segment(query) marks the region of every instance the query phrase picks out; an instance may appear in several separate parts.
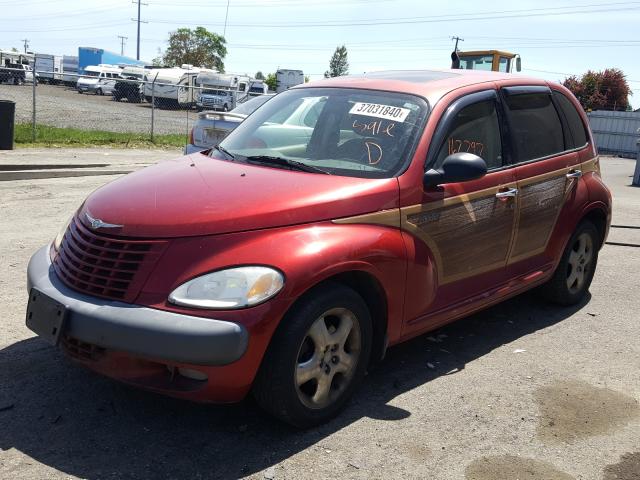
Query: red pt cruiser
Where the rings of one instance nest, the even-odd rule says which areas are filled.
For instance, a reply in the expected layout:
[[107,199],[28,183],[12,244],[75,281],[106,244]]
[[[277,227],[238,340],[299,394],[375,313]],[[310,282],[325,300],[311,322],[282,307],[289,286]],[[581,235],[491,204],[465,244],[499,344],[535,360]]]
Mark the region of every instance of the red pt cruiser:
[[560,85],[518,75],[455,71],[384,72],[321,81],[285,91],[262,106],[212,150],[161,163],[116,180],[91,194],[53,242],[34,254],[27,269],[30,293],[26,325],[81,364],[117,380],[169,395],[202,402],[236,402],[251,391],[266,410],[292,424],[305,427],[328,420],[344,406],[372,362],[381,359],[386,348],[537,286],[547,298],[564,305],[578,303],[589,287],[611,218],[611,196],[600,175],[599,162],[585,115],[572,94]]

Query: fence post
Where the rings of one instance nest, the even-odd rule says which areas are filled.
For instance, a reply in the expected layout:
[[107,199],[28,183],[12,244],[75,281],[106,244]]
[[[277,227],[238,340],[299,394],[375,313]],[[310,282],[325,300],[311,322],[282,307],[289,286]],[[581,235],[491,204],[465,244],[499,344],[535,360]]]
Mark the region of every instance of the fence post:
[[[633,186],[640,186],[640,138],[638,138],[636,142],[637,150],[635,170],[634,173],[632,183]],[[636,132],[640,134],[640,129]]]
[[37,135],[36,130],[36,91],[37,73],[35,69],[33,69],[32,80],[32,142],[35,143]]
[[152,99],[151,106],[152,110],[151,111],[151,128],[150,137],[152,143],[154,140],[154,127],[155,105],[155,84],[158,74],[157,72],[152,83]]

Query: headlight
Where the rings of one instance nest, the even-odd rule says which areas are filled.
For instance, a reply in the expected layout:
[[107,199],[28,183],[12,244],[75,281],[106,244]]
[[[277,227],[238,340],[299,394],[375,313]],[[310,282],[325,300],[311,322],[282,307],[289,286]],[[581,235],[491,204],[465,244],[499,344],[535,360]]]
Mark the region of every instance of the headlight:
[[210,309],[236,309],[250,307],[263,302],[277,294],[283,287],[284,279],[281,273],[271,268],[259,266],[247,266],[229,269],[206,274],[186,282],[174,290],[169,296],[169,301],[177,305]]
[[73,214],[65,223],[64,225],[59,231],[54,240],[53,245],[55,250],[57,251],[59,250],[64,236],[73,218]]

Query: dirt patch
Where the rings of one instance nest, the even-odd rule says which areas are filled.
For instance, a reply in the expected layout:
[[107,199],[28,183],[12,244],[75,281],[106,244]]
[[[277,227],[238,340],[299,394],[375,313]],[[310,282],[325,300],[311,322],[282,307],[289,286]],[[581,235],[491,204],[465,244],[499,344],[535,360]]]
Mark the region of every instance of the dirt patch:
[[541,414],[537,430],[539,438],[544,441],[572,443],[578,439],[606,433],[625,426],[629,421],[640,413],[638,402],[633,398],[607,388],[599,388],[586,383],[575,381],[560,381],[538,389],[535,395]]
[[604,470],[603,480],[640,480],[640,451],[623,455],[618,463],[606,466]]
[[483,457],[476,460],[467,466],[464,477],[468,480],[513,480],[517,479],[522,480],[572,480],[575,478],[566,473],[558,470],[552,465],[548,463],[529,458],[510,455],[503,455],[499,456]]

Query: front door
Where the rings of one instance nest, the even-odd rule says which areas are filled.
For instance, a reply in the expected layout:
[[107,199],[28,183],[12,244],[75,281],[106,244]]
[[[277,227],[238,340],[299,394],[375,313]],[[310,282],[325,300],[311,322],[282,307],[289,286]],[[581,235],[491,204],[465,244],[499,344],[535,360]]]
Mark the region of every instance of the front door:
[[[439,147],[436,155],[430,158],[426,168],[438,168],[448,155],[461,151],[473,153],[483,158],[487,164],[488,172],[482,179],[445,185],[424,190],[422,204],[401,208],[403,229],[411,235],[410,251],[414,252],[407,285],[406,317],[408,321],[405,334],[438,324],[438,318],[447,316],[446,312],[459,307],[469,299],[508,280],[507,264],[517,212],[517,191],[514,173],[507,163],[503,149],[497,94],[493,89],[463,97],[452,104],[440,121],[434,137]],[[427,270],[435,272],[434,279],[424,275]],[[431,263],[433,268],[424,269]]]

